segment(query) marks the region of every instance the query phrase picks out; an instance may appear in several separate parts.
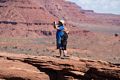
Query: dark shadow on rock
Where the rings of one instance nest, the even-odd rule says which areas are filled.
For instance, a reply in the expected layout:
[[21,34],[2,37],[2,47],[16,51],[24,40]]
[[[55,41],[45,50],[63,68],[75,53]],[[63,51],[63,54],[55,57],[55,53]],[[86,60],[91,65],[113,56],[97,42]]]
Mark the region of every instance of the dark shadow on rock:
[[4,3],[8,1],[6,0],[0,0],[0,3]]
[[31,80],[29,79],[24,79],[20,77],[11,77],[9,78],[5,78],[5,80]]
[[117,78],[115,78],[111,76],[106,74],[107,73],[99,72],[98,71],[96,68],[91,68],[85,73],[84,78],[84,80],[120,80]]
[[120,64],[117,63],[115,64],[112,65],[119,66],[120,68]]
[[0,24],[3,24],[1,23],[5,24],[9,24],[16,25],[17,23],[18,22],[10,21],[0,21]]

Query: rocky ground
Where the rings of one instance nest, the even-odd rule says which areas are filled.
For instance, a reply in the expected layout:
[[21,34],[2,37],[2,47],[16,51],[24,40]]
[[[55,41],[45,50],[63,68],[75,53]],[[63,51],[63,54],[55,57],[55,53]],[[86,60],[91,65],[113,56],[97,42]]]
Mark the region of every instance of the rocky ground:
[[22,54],[4,53],[0,53],[0,79],[3,80],[120,80],[120,67],[104,61],[98,61],[83,59],[81,59],[77,57],[72,57],[72,56],[68,58],[63,59],[47,56],[34,56]]

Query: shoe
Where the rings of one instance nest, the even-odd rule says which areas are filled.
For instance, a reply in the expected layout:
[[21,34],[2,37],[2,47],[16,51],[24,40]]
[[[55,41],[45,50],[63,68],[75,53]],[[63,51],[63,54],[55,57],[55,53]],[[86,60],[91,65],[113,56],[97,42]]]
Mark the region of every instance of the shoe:
[[71,56],[65,55],[63,56],[65,57],[69,57]]

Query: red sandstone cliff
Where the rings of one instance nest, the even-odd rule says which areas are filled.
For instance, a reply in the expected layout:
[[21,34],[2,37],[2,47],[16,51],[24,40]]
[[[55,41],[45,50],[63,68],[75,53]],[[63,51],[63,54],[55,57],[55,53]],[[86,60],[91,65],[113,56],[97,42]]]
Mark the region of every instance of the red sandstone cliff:
[[20,54],[18,55],[10,53],[0,53],[0,79],[9,80],[120,80],[120,67],[114,65],[107,62],[101,61],[97,61],[81,59],[74,57],[72,57],[68,59],[60,59],[52,57],[42,56],[36,56],[24,55]]
[[23,37],[28,36],[39,37],[42,32],[40,31],[45,30],[50,31],[52,30],[51,25],[51,23],[55,20],[57,20],[63,18],[66,20],[67,24],[78,26],[78,25],[75,24],[84,23],[101,24],[105,24],[118,25],[119,27],[120,23],[120,16],[118,15],[102,14],[94,13],[94,11],[88,10],[84,10],[80,7],[73,3],[62,0],[1,0],[0,3],[0,35],[3,36],[25,36]]

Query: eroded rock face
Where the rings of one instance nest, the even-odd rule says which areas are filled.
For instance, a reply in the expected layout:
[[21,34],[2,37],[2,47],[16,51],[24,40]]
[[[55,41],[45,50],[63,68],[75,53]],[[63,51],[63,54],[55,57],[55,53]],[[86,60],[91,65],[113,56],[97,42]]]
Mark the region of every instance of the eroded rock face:
[[[90,10],[83,10],[82,8],[71,2],[68,2],[64,0],[1,0],[0,3],[0,36],[4,36],[17,37],[15,36],[24,37],[39,37],[45,34],[41,33],[42,29],[43,30],[51,31],[53,30],[52,25],[53,21],[58,20],[62,18],[63,18],[66,20],[67,24],[75,25],[76,26],[80,26],[79,23],[84,23],[101,24],[108,24],[115,25],[119,26],[120,24],[120,16],[118,15],[114,15],[106,14],[108,15],[102,14],[94,13],[94,11]],[[36,33],[36,31],[37,29],[37,32],[41,32],[40,33]],[[68,29],[72,30],[74,29],[70,28]]]
[[66,59],[62,59],[53,57],[45,56],[34,56],[19,54],[4,53],[0,53],[0,78],[2,79],[11,80],[15,79],[13,80],[120,80],[120,67],[114,65],[107,62],[101,61],[90,60],[80,59],[78,58],[77,60],[75,57],[71,57]]
[[0,58],[0,79],[11,80],[49,80],[49,76],[44,73],[45,72],[42,72],[35,67],[26,63],[20,62],[22,61],[14,60],[9,60],[4,58]]

